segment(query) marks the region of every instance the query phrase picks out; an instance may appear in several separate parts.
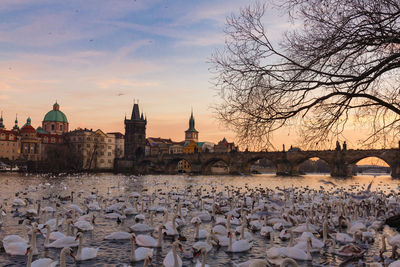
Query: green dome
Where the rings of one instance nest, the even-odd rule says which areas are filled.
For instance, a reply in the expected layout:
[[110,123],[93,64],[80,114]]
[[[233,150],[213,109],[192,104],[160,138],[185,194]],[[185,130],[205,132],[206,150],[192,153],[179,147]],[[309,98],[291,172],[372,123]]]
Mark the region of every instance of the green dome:
[[53,106],[53,110],[49,111],[45,116],[43,120],[45,122],[59,122],[68,123],[67,117],[66,117],[64,113],[59,110],[59,106],[56,102]]

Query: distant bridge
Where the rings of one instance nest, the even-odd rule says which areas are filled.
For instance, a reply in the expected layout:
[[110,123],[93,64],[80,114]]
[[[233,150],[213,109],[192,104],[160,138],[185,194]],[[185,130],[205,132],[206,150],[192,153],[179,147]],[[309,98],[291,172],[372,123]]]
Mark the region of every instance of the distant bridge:
[[[228,166],[230,174],[235,174],[240,173],[249,174],[251,165],[258,160],[263,159],[269,159],[275,166],[277,171],[277,175],[299,175],[299,166],[305,161],[311,158],[318,158],[328,163],[331,170],[331,176],[336,177],[348,177],[353,175],[353,167],[359,161],[368,157],[376,157],[386,162],[390,167],[392,177],[400,178],[400,149],[373,149],[371,150],[329,150],[273,152],[242,152],[220,153],[171,154],[163,154],[156,156],[148,156],[136,161],[132,162],[134,169],[141,173],[159,173],[172,174],[176,173],[178,163],[182,160],[186,160],[191,166],[191,172],[201,174],[212,174],[211,167],[218,162],[223,162]],[[117,170],[130,166],[123,160],[116,165]]]

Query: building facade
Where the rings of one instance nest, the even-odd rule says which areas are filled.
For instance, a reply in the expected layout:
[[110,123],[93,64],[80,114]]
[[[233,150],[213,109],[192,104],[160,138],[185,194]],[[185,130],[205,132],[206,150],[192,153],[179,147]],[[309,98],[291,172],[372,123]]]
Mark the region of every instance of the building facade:
[[16,160],[19,158],[20,154],[20,136],[18,132],[18,131],[9,130],[5,130],[4,127],[0,129],[0,158],[11,160]]
[[32,127],[31,123],[31,119],[28,117],[27,121],[25,125],[21,127],[20,134],[21,137],[20,142],[20,158],[24,160],[31,161],[37,161],[41,160],[41,144],[40,139],[37,134],[36,130]]
[[107,133],[107,135],[114,135],[115,139],[115,158],[124,158],[124,136],[122,133],[118,132],[114,132],[110,133]]
[[146,129],[147,121],[144,117],[142,112],[141,116],[139,110],[139,105],[136,103],[134,103],[132,112],[130,120],[125,118],[124,124],[125,124],[124,154],[126,159],[135,159],[143,157],[145,155],[146,139]]
[[115,153],[115,134],[107,134],[99,129],[95,131],[87,129],[76,129],[76,130],[69,132],[66,136],[67,139],[72,148],[79,154],[82,160],[82,168],[89,171],[98,170],[109,170],[113,169],[114,165]]
[[214,152],[217,153],[227,153],[235,151],[238,151],[238,147],[236,146],[235,146],[234,142],[228,142],[225,137],[220,141],[219,141],[217,145],[214,146]]

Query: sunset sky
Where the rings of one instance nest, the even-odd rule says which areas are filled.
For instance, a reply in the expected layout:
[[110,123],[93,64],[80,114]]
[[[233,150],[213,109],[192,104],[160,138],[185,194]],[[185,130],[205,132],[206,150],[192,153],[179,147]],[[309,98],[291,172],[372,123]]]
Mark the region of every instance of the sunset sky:
[[[217,122],[210,107],[218,102],[217,90],[213,88],[209,60],[214,50],[223,48],[225,37],[223,31],[226,17],[233,12],[238,14],[239,9],[252,1],[234,0],[69,0],[64,1],[44,0],[0,0],[0,108],[3,112],[6,128],[12,128],[16,112],[21,126],[30,115],[34,127],[40,126],[43,117],[57,100],[69,121],[71,130],[78,127],[100,129],[107,132],[124,131],[123,121],[125,114],[130,115],[134,99],[139,99],[141,109],[148,117],[147,136],[170,138],[177,141],[183,140],[191,109],[193,108],[200,140],[216,142],[225,137],[233,141],[235,135]],[[280,40],[284,31],[292,27],[286,16],[271,8],[265,16],[265,25],[273,41]],[[296,133],[292,131],[281,134],[275,139],[276,147],[281,148],[284,142],[287,147],[295,143]]]

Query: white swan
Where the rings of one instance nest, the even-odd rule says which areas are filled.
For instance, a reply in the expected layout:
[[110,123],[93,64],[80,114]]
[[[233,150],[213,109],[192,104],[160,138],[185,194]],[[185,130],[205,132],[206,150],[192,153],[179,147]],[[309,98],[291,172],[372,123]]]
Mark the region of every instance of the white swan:
[[79,239],[79,243],[77,252],[76,256],[76,260],[78,261],[82,261],[92,259],[96,257],[98,252],[99,248],[83,247],[82,248],[83,238],[83,234],[80,232],[79,232],[76,237],[76,239]]
[[131,235],[130,233],[122,231],[116,231],[118,232],[114,232],[104,237],[106,238],[103,239],[110,240],[123,240],[130,239]]
[[75,259],[75,257],[73,253],[71,248],[70,247],[66,247],[62,249],[60,253],[60,267],[66,267],[66,260],[65,258],[67,254],[68,254]]
[[200,231],[199,227],[199,223],[194,223],[195,229],[196,227],[195,234],[195,239],[205,239],[207,237],[208,233],[206,230],[202,229]]
[[[25,242],[10,242],[3,245],[6,253],[12,255],[26,255],[28,244]],[[33,255],[37,255],[38,254],[38,250],[36,246],[36,232],[38,231],[36,223],[33,223],[31,233],[31,241],[30,245]]]
[[237,267],[270,267],[268,261],[260,259],[252,259],[245,262],[235,265]]
[[[9,243],[17,242],[21,242],[28,243],[29,241],[29,236],[28,238],[24,238],[17,235],[8,235],[4,237],[2,241],[3,245],[5,245]],[[24,232],[25,237],[26,236],[28,235],[27,232],[26,225],[28,221],[29,220],[24,220],[22,224],[22,228]]]
[[55,261],[49,258],[42,258],[38,259],[33,262],[32,261],[33,255],[33,251],[29,245],[26,252],[28,254],[27,267],[56,267],[54,266],[58,265],[58,261]]
[[93,225],[89,222],[85,220],[80,220],[76,222],[75,221],[74,226],[77,228],[82,231],[92,231],[94,229]]
[[310,237],[307,239],[306,246],[306,252],[304,252],[304,250],[294,247],[287,247],[285,252],[284,252],[287,257],[297,260],[301,260],[305,261],[312,260],[312,257],[310,251],[311,242],[311,238]]
[[163,261],[163,266],[168,267],[182,267],[182,261],[178,254],[177,256],[176,248],[179,247],[179,248],[182,252],[182,247],[178,241],[175,241],[172,245],[172,249],[170,250],[166,256]]
[[176,219],[181,217],[174,215],[172,221],[170,221],[164,224],[165,228],[163,231],[167,236],[175,236],[179,234],[176,227],[177,227]]
[[162,230],[164,226],[160,225],[158,228],[158,238],[156,241],[153,237],[149,235],[140,235],[136,236],[136,244],[143,247],[161,247],[162,243]]
[[129,227],[132,231],[137,232],[146,232],[153,231],[154,229],[146,224],[138,223],[136,224],[135,224]]
[[200,252],[203,247],[206,251],[207,252],[211,251],[211,250],[213,247],[210,241],[211,235],[209,235],[206,240],[207,241],[199,241],[195,242],[192,246],[192,248]]
[[142,247],[135,249],[135,242],[136,242],[134,234],[131,234],[131,253],[130,258],[131,262],[142,261],[149,255],[150,257],[153,256],[153,249]]
[[243,239],[232,242],[232,233],[230,232],[228,232],[229,244],[227,251],[232,252],[242,252],[250,250],[252,246],[247,240]]
[[[203,249],[205,248],[201,249],[202,261],[200,262],[201,261],[197,261],[195,267],[211,267],[207,264],[205,264],[206,260],[206,253],[207,253],[205,249]],[[198,257],[200,255],[200,251],[196,256]]]

